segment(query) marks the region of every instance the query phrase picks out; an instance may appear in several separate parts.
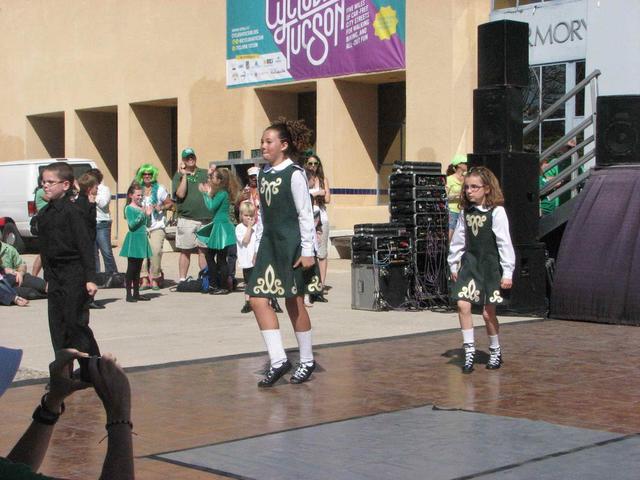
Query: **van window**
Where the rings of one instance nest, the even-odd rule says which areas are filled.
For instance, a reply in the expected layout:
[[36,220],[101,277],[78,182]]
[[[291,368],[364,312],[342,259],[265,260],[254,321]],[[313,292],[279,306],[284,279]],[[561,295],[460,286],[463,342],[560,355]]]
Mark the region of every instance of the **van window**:
[[[74,177],[77,179],[78,178],[92,168],[93,168],[91,164],[87,163],[82,163],[80,164],[71,164],[71,166],[73,170]],[[46,166],[40,166],[39,169],[39,178],[41,178],[42,174],[43,171]]]

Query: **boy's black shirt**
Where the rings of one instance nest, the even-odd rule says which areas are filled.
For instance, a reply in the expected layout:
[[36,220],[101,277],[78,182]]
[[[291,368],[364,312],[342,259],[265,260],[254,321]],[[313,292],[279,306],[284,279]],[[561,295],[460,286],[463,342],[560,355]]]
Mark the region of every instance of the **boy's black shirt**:
[[91,240],[85,216],[80,208],[72,202],[68,195],[60,199],[50,201],[38,214],[38,223],[40,251],[46,278],[48,269],[55,268],[56,263],[65,262],[80,262],[84,275],[84,282],[95,282],[96,278],[95,265],[95,242]]

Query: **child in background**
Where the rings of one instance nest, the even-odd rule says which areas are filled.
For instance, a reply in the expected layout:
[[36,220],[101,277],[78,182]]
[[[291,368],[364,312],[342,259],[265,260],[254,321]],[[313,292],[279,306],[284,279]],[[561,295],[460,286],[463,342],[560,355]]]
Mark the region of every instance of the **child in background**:
[[[243,201],[240,205],[239,211],[240,217],[240,223],[235,228],[238,256],[238,262],[243,271],[243,276],[245,284],[249,284],[249,279],[255,264],[255,260],[261,234],[261,224],[256,222],[258,221],[256,206],[250,201]],[[250,295],[245,294],[245,303],[241,310],[241,313],[247,313],[251,312],[251,306],[249,302]],[[282,313],[282,310],[275,298],[271,300],[271,307],[278,313]]]
[[269,354],[270,366],[263,379],[259,381],[258,387],[271,387],[292,367],[284,350],[278,318],[269,305],[269,298],[284,297],[287,309],[299,346],[300,360],[289,382],[293,384],[301,384],[309,379],[316,366],[313,355],[311,323],[303,299],[305,293],[318,293],[321,289],[320,277],[313,247],[315,229],[309,191],[304,171],[295,162],[310,140],[311,132],[302,121],[294,122],[283,120],[270,124],[261,137],[261,149],[263,156],[269,163],[258,176],[263,232],[258,251],[255,266],[247,287],[251,305]]
[[140,295],[139,291],[140,287],[140,274],[143,261],[151,257],[152,253],[148,238],[147,225],[151,215],[153,206],[142,207],[142,203],[143,197],[142,188],[138,183],[133,182],[127,192],[127,201],[124,211],[124,215],[128,225],[129,231],[126,235],[119,255],[128,259],[125,284],[126,290],[126,301],[133,303],[140,301],[146,301],[150,300],[148,297]]
[[[96,198],[98,186],[98,180],[92,174],[86,173],[79,177],[77,181],[78,187],[78,195],[75,202],[83,213],[91,241],[95,244],[96,238],[96,230],[97,226],[96,217]],[[93,297],[89,304],[89,309],[103,309],[105,308],[102,304],[98,304]]]
[[515,265],[515,255],[510,236],[508,219],[503,205],[504,199],[497,179],[491,171],[484,167],[475,167],[464,177],[464,185],[460,201],[461,211],[452,238],[448,260],[451,272],[451,278],[454,283],[451,293],[452,298],[457,301],[460,325],[462,330],[465,358],[462,373],[472,373],[475,357],[475,342],[471,309],[473,304],[483,306],[482,313],[490,343],[490,358],[485,368],[492,370],[500,368],[503,361],[498,335],[499,327],[495,306],[504,302],[500,289],[510,289],[512,285],[512,276]]
[[217,295],[227,294],[234,288],[229,276],[227,259],[229,247],[236,244],[235,230],[230,215],[230,204],[233,204],[238,193],[239,187],[234,175],[226,168],[210,169],[209,178],[209,183],[199,185],[199,189],[203,194],[205,206],[213,215],[212,222],[200,228],[196,233],[197,239],[207,247],[206,256],[209,276],[210,294]]

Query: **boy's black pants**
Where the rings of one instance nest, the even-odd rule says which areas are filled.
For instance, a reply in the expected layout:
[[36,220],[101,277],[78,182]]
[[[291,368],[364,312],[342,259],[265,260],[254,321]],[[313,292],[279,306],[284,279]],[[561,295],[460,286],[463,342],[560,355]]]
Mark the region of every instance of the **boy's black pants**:
[[65,348],[73,348],[91,355],[100,355],[99,348],[89,324],[89,315],[88,304],[91,299],[86,290],[86,284],[84,278],[84,271],[79,261],[62,261],[60,262],[49,262],[49,267],[46,272],[46,278],[48,282],[48,312],[50,333],[54,350]]

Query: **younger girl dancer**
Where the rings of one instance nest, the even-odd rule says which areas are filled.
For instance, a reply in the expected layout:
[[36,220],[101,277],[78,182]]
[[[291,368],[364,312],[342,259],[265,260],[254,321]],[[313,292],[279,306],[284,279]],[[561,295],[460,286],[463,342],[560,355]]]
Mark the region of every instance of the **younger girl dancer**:
[[142,188],[138,183],[133,182],[127,192],[127,200],[124,212],[124,215],[128,225],[129,231],[126,235],[120,252],[120,256],[128,258],[126,277],[126,302],[149,301],[149,297],[141,296],[139,292],[139,288],[140,274],[143,261],[151,257],[152,253],[148,239],[147,224],[150,218],[153,206],[143,207],[142,204],[143,197]]
[[448,260],[454,285],[451,294],[457,302],[460,323],[463,336],[465,358],[462,373],[472,373],[475,356],[475,346],[473,324],[471,309],[472,305],[483,305],[482,314],[489,339],[490,356],[486,369],[499,369],[502,363],[502,355],[498,336],[499,326],[496,314],[496,305],[504,303],[500,289],[510,289],[512,285],[512,276],[515,265],[515,255],[510,236],[508,220],[503,204],[504,198],[497,179],[493,173],[485,167],[474,167],[465,177],[463,190],[460,201],[461,211],[452,238]]
[[206,254],[209,276],[209,285],[215,287],[208,292],[215,295],[228,294],[233,287],[229,277],[227,258],[229,247],[236,244],[235,228],[230,219],[230,202],[234,204],[239,190],[237,180],[226,167],[209,171],[209,183],[200,185],[199,189],[203,194],[205,206],[213,215],[212,222],[200,228],[196,235],[199,241],[207,246]]
[[262,155],[269,164],[258,176],[263,232],[257,254],[256,264],[247,286],[251,306],[266,344],[270,359],[270,367],[263,379],[258,383],[258,387],[270,387],[292,368],[284,350],[277,316],[269,304],[269,298],[284,297],[287,311],[293,326],[299,347],[300,361],[289,381],[294,384],[300,384],[308,380],[315,368],[312,346],[311,323],[303,299],[305,293],[318,293],[322,287],[314,256],[313,241],[315,230],[309,191],[304,171],[294,162],[310,136],[310,132],[303,122],[278,121],[269,126],[262,135],[261,144]]

